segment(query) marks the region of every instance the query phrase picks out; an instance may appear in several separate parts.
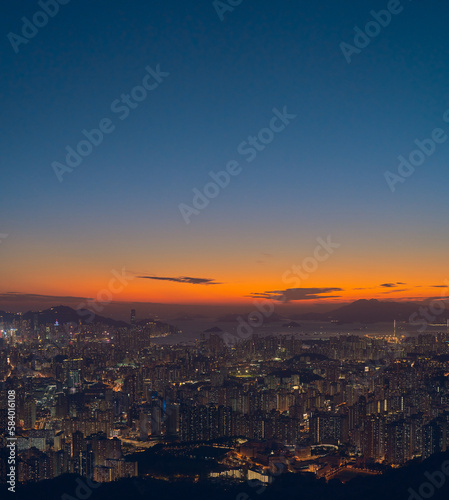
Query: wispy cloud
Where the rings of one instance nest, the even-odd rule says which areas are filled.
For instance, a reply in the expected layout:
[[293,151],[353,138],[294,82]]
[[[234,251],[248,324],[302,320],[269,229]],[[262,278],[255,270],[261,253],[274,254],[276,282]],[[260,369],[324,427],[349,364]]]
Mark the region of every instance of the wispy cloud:
[[267,253],[263,252],[259,254],[259,258],[255,261],[257,264],[265,264],[271,261],[273,261],[274,257],[274,255],[270,253]]
[[219,285],[223,283],[218,282],[213,279],[188,277],[184,276],[178,277],[168,277],[145,275],[141,275],[137,278],[146,279],[162,281],[167,281],[177,283],[182,283],[200,285]]
[[51,295],[34,294],[18,292],[7,292],[0,294],[0,301],[11,302],[36,301],[54,302],[57,301],[71,301],[94,300],[86,297],[67,296]]

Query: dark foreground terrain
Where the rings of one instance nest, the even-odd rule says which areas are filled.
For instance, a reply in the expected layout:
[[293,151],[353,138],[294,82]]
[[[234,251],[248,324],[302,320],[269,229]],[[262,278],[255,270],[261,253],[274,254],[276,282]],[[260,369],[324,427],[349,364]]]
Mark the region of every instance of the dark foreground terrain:
[[9,497],[22,500],[74,500],[102,500],[145,499],[150,498],[160,500],[188,499],[247,500],[315,499],[324,500],[425,500],[431,499],[436,500],[448,499],[449,490],[449,452],[436,455],[421,463],[413,463],[401,469],[390,470],[382,476],[358,477],[344,484],[337,480],[327,483],[323,480],[317,480],[312,477],[287,474],[276,477],[271,485],[267,487],[257,483],[202,482],[198,483],[179,481],[172,482],[150,479],[127,479],[112,483],[98,484],[90,483],[93,487],[86,487],[86,481],[74,475],[65,475],[52,480],[17,487],[15,493],[8,492],[3,484],[0,490],[1,499]]

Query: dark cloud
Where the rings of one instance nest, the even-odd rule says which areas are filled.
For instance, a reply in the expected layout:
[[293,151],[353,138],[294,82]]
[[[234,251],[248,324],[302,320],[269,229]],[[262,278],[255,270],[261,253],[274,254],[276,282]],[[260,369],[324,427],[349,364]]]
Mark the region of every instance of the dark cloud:
[[265,299],[290,302],[288,301],[311,300],[316,300],[328,298],[334,298],[341,297],[338,295],[323,295],[343,290],[341,288],[329,287],[327,288],[295,288],[283,290],[266,291],[261,293],[253,293],[248,296],[252,298]]
[[149,276],[138,276],[138,278],[143,279],[147,279],[172,282],[179,283],[196,284],[201,285],[218,285],[223,283],[216,282],[214,279],[197,278],[189,277],[171,277]]
[[0,295],[0,301],[16,302],[29,301],[48,301],[52,302],[57,301],[75,301],[92,300],[94,299],[84,297],[64,296],[52,295],[30,294],[18,292],[7,292]]
[[434,286],[429,286],[432,288],[449,288],[448,285],[432,285]]
[[394,283],[385,283],[380,285],[381,287],[392,288],[396,287],[400,285],[405,285],[406,283],[401,282],[398,282]]

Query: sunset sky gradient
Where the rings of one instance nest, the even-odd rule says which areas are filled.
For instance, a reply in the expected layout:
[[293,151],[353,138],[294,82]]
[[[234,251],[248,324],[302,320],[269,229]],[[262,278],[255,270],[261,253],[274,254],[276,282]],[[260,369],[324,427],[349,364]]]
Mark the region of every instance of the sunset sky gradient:
[[[404,10],[348,65],[340,49],[341,41],[353,43],[355,25],[362,28],[371,20],[370,11],[384,9],[388,2],[281,2],[246,0],[221,21],[210,1],[123,2],[116,0],[77,1],[69,3],[16,54],[6,36],[9,32],[20,33],[23,16],[31,17],[39,8],[36,1],[8,2],[1,20],[2,120],[1,211],[0,232],[9,236],[1,241],[0,309],[19,309],[30,304],[29,293],[55,297],[54,303],[72,302],[61,297],[92,298],[108,286],[113,269],[133,277],[120,293],[114,294],[113,301],[189,304],[251,304],[257,295],[294,288],[336,290],[296,302],[303,308],[318,302],[336,304],[362,298],[389,300],[417,300],[440,295],[447,284],[449,142],[438,145],[434,154],[391,193],[383,172],[397,172],[399,155],[408,156],[415,147],[414,140],[428,138],[437,126],[449,134],[443,115],[449,107],[448,5],[403,1]],[[111,118],[117,128],[81,164],[59,182],[50,163],[64,161],[66,145],[77,146],[83,129],[97,128],[102,118]],[[191,204],[195,187],[200,190],[210,181],[209,172],[223,170],[230,160],[238,160],[243,171],[187,225],[179,212],[179,203]],[[143,81],[146,66],[157,67],[171,74],[122,121],[110,111],[111,103]],[[276,107],[298,116],[250,164],[237,150],[239,145],[268,125]],[[285,273],[313,255],[318,239],[330,237],[341,246],[297,284],[285,281]]]

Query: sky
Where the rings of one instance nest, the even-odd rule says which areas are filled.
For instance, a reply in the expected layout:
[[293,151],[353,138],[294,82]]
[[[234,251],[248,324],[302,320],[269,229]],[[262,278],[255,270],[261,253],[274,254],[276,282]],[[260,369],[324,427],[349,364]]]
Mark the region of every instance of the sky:
[[[444,295],[449,278],[446,266],[449,240],[448,221],[449,86],[447,4],[392,0],[321,2],[250,0],[227,2],[169,0],[149,2],[66,0],[57,5],[45,0],[54,17],[37,14],[43,7],[29,0],[6,4],[0,22],[0,59],[3,132],[1,136],[0,309],[13,310],[35,304],[79,303],[85,299],[132,303],[243,305],[270,298],[304,308],[325,304],[330,307],[361,298],[412,300]],[[398,170],[401,154],[409,163]]]

